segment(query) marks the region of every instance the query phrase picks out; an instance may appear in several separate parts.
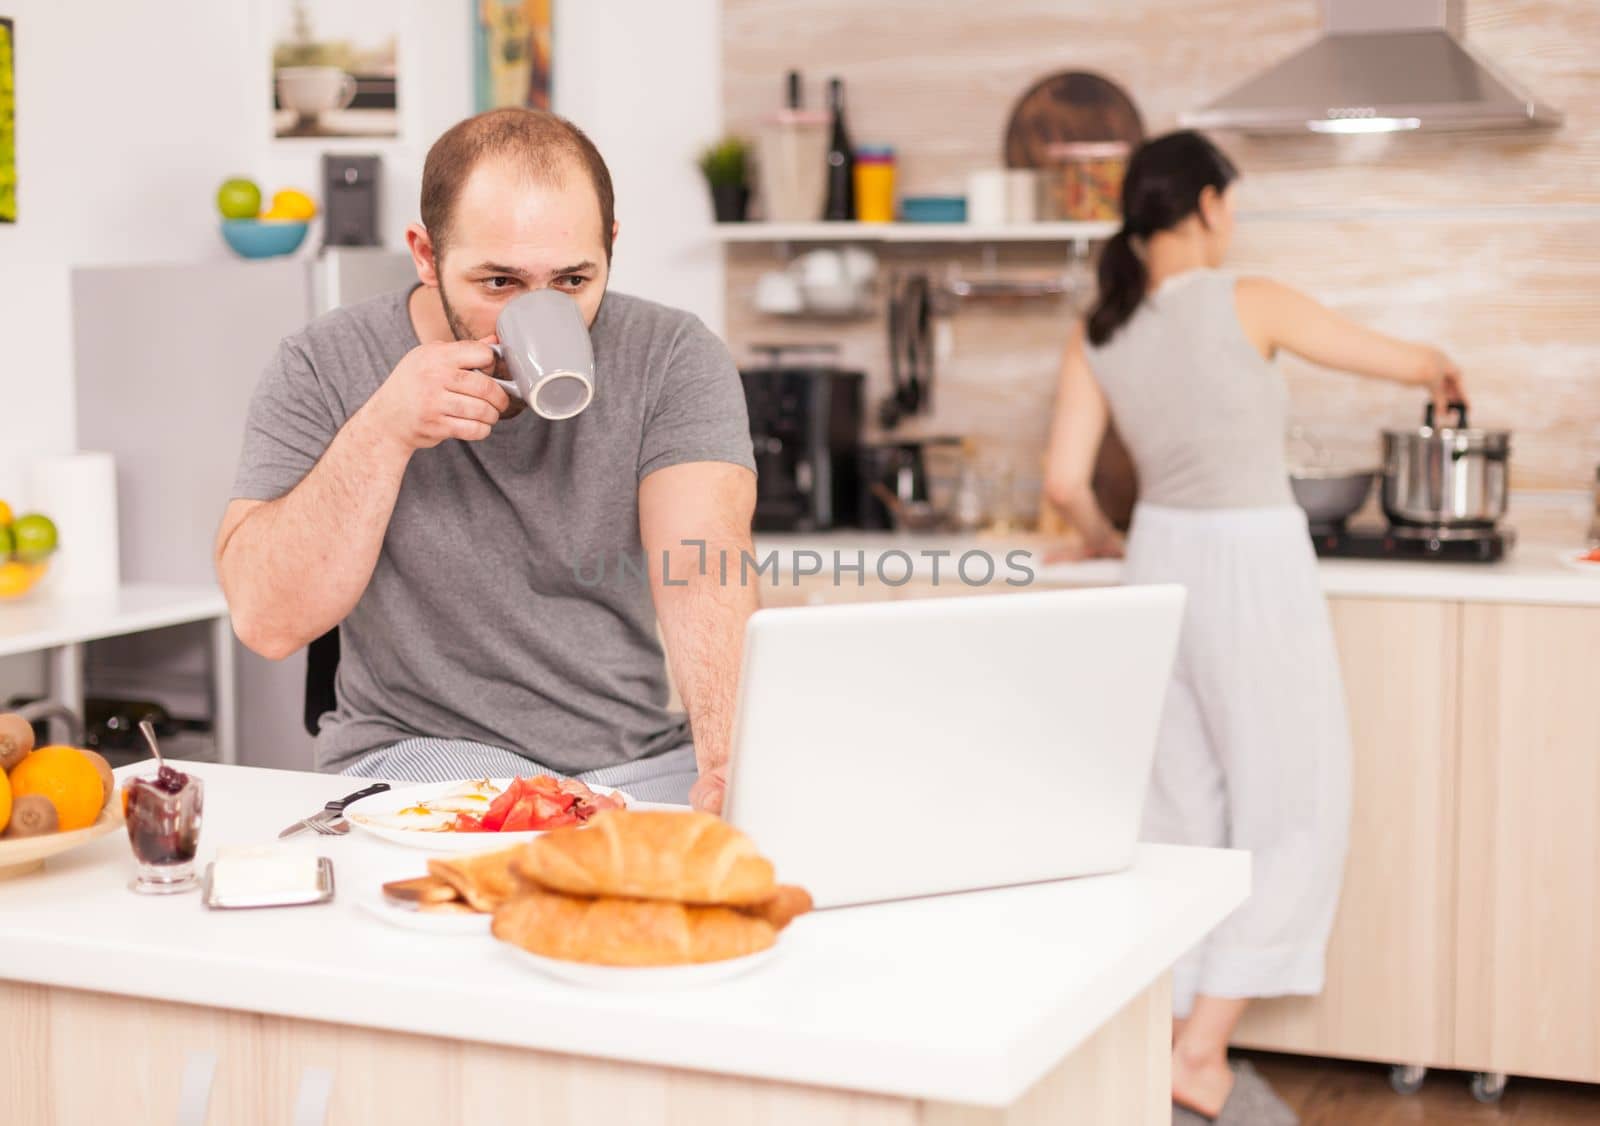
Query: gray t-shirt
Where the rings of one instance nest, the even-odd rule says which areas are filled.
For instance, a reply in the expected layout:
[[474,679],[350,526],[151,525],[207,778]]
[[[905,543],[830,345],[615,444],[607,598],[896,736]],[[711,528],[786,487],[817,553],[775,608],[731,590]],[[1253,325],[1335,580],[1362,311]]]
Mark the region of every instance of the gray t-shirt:
[[[597,388],[591,405],[576,418],[551,423],[528,410],[499,423],[483,442],[448,441],[412,456],[370,583],[342,625],[335,710],[322,716],[316,755],[319,770],[337,770],[367,751],[418,736],[468,740],[508,749],[569,774],[645,758],[689,741],[687,717],[667,707],[669,691],[639,532],[638,482],[658,469],[685,462],[722,460],[755,470],[745,404],[735,365],[723,343],[691,314],[620,294],[607,293],[592,329]],[[250,409],[233,497],[271,501],[301,482],[345,422],[419,342],[408,315],[408,290],[332,311],[285,341],[261,378]]]

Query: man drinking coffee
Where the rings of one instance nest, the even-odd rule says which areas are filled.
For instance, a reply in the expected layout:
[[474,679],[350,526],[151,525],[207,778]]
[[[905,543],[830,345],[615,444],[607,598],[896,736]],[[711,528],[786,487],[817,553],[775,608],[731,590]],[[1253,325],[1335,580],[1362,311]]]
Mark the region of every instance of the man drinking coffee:
[[[237,481],[217,539],[216,565],[238,635],[253,651],[280,660],[338,625],[342,642],[334,708],[320,717],[318,769],[392,779],[429,780],[555,772],[622,788],[636,797],[720,809],[744,623],[756,605],[755,585],[732,580],[741,552],[748,552],[756,480],[744,401],[736,369],[724,345],[693,315],[606,290],[617,227],[609,171],[589,138],[562,118],[535,110],[499,109],[457,123],[427,154],[418,223],[406,231],[420,284],[330,313],[283,342],[262,377],[250,409]],[[493,381],[496,319],[507,302],[541,288],[568,294],[590,328],[595,397],[575,417],[553,420],[521,406]],[[688,715],[670,709],[662,641]],[[733,559],[725,582],[717,560]]]

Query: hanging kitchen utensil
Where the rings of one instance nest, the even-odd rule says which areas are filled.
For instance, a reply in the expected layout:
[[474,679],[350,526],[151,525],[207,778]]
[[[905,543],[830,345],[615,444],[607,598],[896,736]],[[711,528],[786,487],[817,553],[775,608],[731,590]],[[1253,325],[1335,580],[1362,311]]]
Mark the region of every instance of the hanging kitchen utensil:
[[899,297],[899,274],[890,276],[887,305],[887,323],[890,388],[890,395],[880,403],[878,414],[880,426],[886,430],[891,430],[898,426],[902,416],[900,402],[902,395],[901,344],[902,328],[902,312]]
[[907,400],[905,405],[907,413],[916,414],[930,409],[933,376],[932,287],[926,274],[917,273],[908,278],[906,293],[907,310],[906,314]]
[[893,429],[907,417],[930,408],[933,371],[932,304],[932,286],[926,274],[914,273],[893,279],[888,306],[888,333],[891,394],[879,406],[879,422],[884,429]]
[[1115,82],[1092,72],[1068,71],[1045,76],[1028,89],[1017,102],[1008,121],[1004,138],[1004,156],[1008,168],[1044,168],[1051,164],[1047,152],[1050,145],[1066,142],[1123,141],[1135,147],[1145,139],[1144,121],[1130,95]]

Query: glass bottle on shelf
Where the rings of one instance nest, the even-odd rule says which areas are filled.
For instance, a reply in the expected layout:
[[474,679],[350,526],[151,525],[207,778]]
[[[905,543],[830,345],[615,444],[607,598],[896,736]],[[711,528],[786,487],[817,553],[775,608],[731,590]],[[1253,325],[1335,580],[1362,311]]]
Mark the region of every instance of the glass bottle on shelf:
[[831,221],[853,221],[856,217],[855,192],[855,161],[845,119],[843,84],[840,78],[832,78],[829,83],[829,107],[831,118],[830,140],[826,158],[828,167],[827,193],[823,219]]

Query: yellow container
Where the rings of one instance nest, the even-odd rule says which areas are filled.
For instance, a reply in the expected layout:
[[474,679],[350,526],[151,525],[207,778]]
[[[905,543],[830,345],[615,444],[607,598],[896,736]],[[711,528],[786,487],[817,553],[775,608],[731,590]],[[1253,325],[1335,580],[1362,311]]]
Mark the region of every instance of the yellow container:
[[856,219],[861,222],[880,223],[894,222],[896,216],[895,199],[896,164],[893,150],[888,148],[870,147],[857,150],[855,162]]

